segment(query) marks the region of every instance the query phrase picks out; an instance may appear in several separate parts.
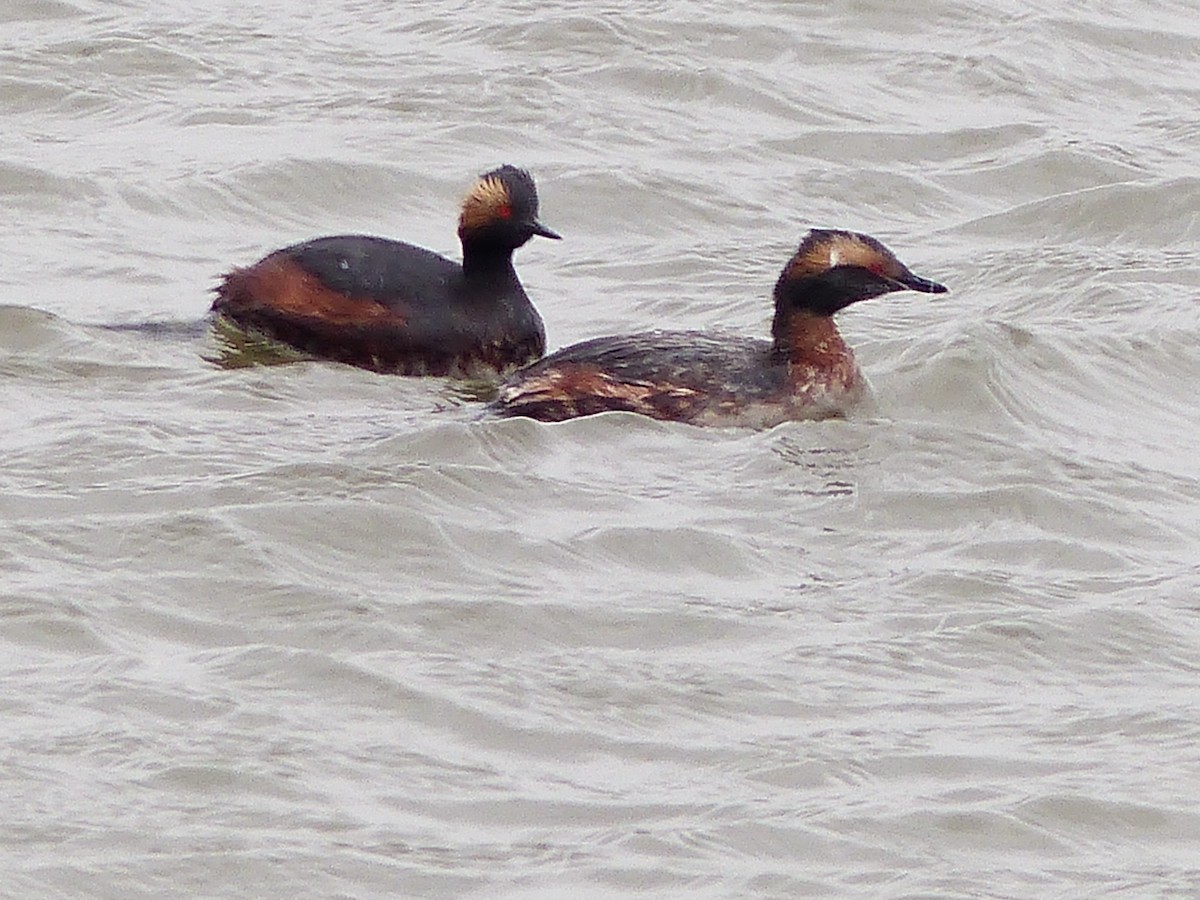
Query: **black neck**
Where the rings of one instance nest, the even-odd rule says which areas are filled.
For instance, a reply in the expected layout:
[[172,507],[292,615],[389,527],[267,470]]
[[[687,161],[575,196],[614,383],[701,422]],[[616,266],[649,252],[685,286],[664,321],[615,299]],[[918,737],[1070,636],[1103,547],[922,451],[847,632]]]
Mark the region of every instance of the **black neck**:
[[511,275],[515,278],[512,262],[513,250],[511,246],[485,241],[468,241],[464,240],[462,244],[463,254],[462,264],[464,272],[468,278],[485,277],[493,277],[497,275]]

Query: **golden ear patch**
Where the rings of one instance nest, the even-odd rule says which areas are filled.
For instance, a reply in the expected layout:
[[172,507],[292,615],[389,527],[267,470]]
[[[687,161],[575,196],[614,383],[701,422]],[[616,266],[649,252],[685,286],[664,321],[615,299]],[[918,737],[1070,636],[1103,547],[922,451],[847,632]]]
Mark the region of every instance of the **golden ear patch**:
[[870,269],[879,267],[889,256],[878,247],[868,242],[858,235],[853,233],[838,234],[831,239],[828,246],[829,266],[846,265],[859,266]]
[[891,269],[894,259],[888,251],[874,239],[853,232],[813,230],[802,241],[797,251],[785,268],[785,278],[794,279],[817,274],[838,266],[857,266],[878,271]]
[[510,217],[512,200],[508,188],[500,178],[492,176],[479,179],[472,187],[463,200],[459,225],[460,230],[468,231],[485,227],[503,216],[504,209],[508,209]]

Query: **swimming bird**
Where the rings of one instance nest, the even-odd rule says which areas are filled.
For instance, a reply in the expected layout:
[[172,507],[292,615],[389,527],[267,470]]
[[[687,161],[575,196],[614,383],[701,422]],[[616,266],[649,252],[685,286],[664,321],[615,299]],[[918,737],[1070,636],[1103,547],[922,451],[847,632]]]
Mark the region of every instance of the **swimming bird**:
[[705,425],[744,425],[766,428],[784,421],[845,415],[867,392],[866,380],[834,322],[834,315],[851,304],[895,291],[946,292],[946,286],[911,273],[881,242],[867,235],[843,230],[813,229],[805,236],[775,283],[771,340],[696,331],[656,331],[596,338],[564,348],[511,375],[489,408],[498,415],[557,421],[609,411],[630,411],[658,419]]
[[244,332],[267,337],[317,357],[391,374],[472,377],[493,377],[539,358],[545,351],[544,325],[513,269],[512,253],[536,235],[559,240],[561,236],[538,221],[539,204],[535,183],[527,171],[506,164],[480,176],[462,201],[458,229],[463,252],[461,265],[431,251],[396,240],[357,234],[323,237],[277,250],[250,266],[230,270],[216,288],[212,311]]

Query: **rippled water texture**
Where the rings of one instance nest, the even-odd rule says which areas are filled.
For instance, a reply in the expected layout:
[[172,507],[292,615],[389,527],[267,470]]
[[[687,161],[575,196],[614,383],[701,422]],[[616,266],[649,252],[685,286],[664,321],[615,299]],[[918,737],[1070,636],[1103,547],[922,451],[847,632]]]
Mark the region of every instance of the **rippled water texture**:
[[[769,2],[761,4],[355,3],[12,0],[0,6],[0,657],[6,691],[0,703],[0,894],[7,897],[1193,897],[1200,891],[1200,496],[1195,404],[1200,376],[1200,23],[1193,2]],[[938,298],[904,293],[850,309],[840,320],[876,390],[876,405],[848,421],[794,424],[763,432],[673,426],[619,414],[555,425],[485,419],[469,389],[315,363],[223,369],[202,321],[218,273],[292,241],[343,230],[392,234],[455,256],[456,202],[475,174],[502,161],[528,166],[540,180],[543,220],[567,239],[530,243],[517,265],[556,345],[617,330],[720,327],[762,336],[775,274],[810,224],[867,230],[953,292]]]

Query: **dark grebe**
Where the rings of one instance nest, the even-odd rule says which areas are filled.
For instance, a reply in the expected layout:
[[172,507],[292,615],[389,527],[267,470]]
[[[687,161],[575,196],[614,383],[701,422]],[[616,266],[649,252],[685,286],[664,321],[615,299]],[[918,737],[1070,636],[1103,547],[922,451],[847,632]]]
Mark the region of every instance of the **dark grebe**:
[[512,252],[535,235],[556,239],[561,237],[538,221],[538,199],[534,181],[526,171],[507,165],[480,176],[463,201],[457,230],[462,244],[462,265],[422,248],[394,240],[362,235],[324,237],[278,250],[253,265],[229,272],[217,288],[212,310],[245,331],[260,334],[316,356],[386,373],[486,378],[540,358],[545,349],[544,324],[520,284],[512,264]]
[[928,293],[945,293],[945,286],[915,275],[878,241],[866,235],[836,230],[811,230],[782,271],[774,289],[773,341],[693,332],[655,332],[598,338],[565,348],[513,374],[503,386],[490,408],[499,414],[553,421],[617,410],[636,412],[658,419],[705,425],[744,425],[766,428],[784,421],[841,416],[866,393],[865,379],[831,317],[843,307],[890,292],[908,289]]

